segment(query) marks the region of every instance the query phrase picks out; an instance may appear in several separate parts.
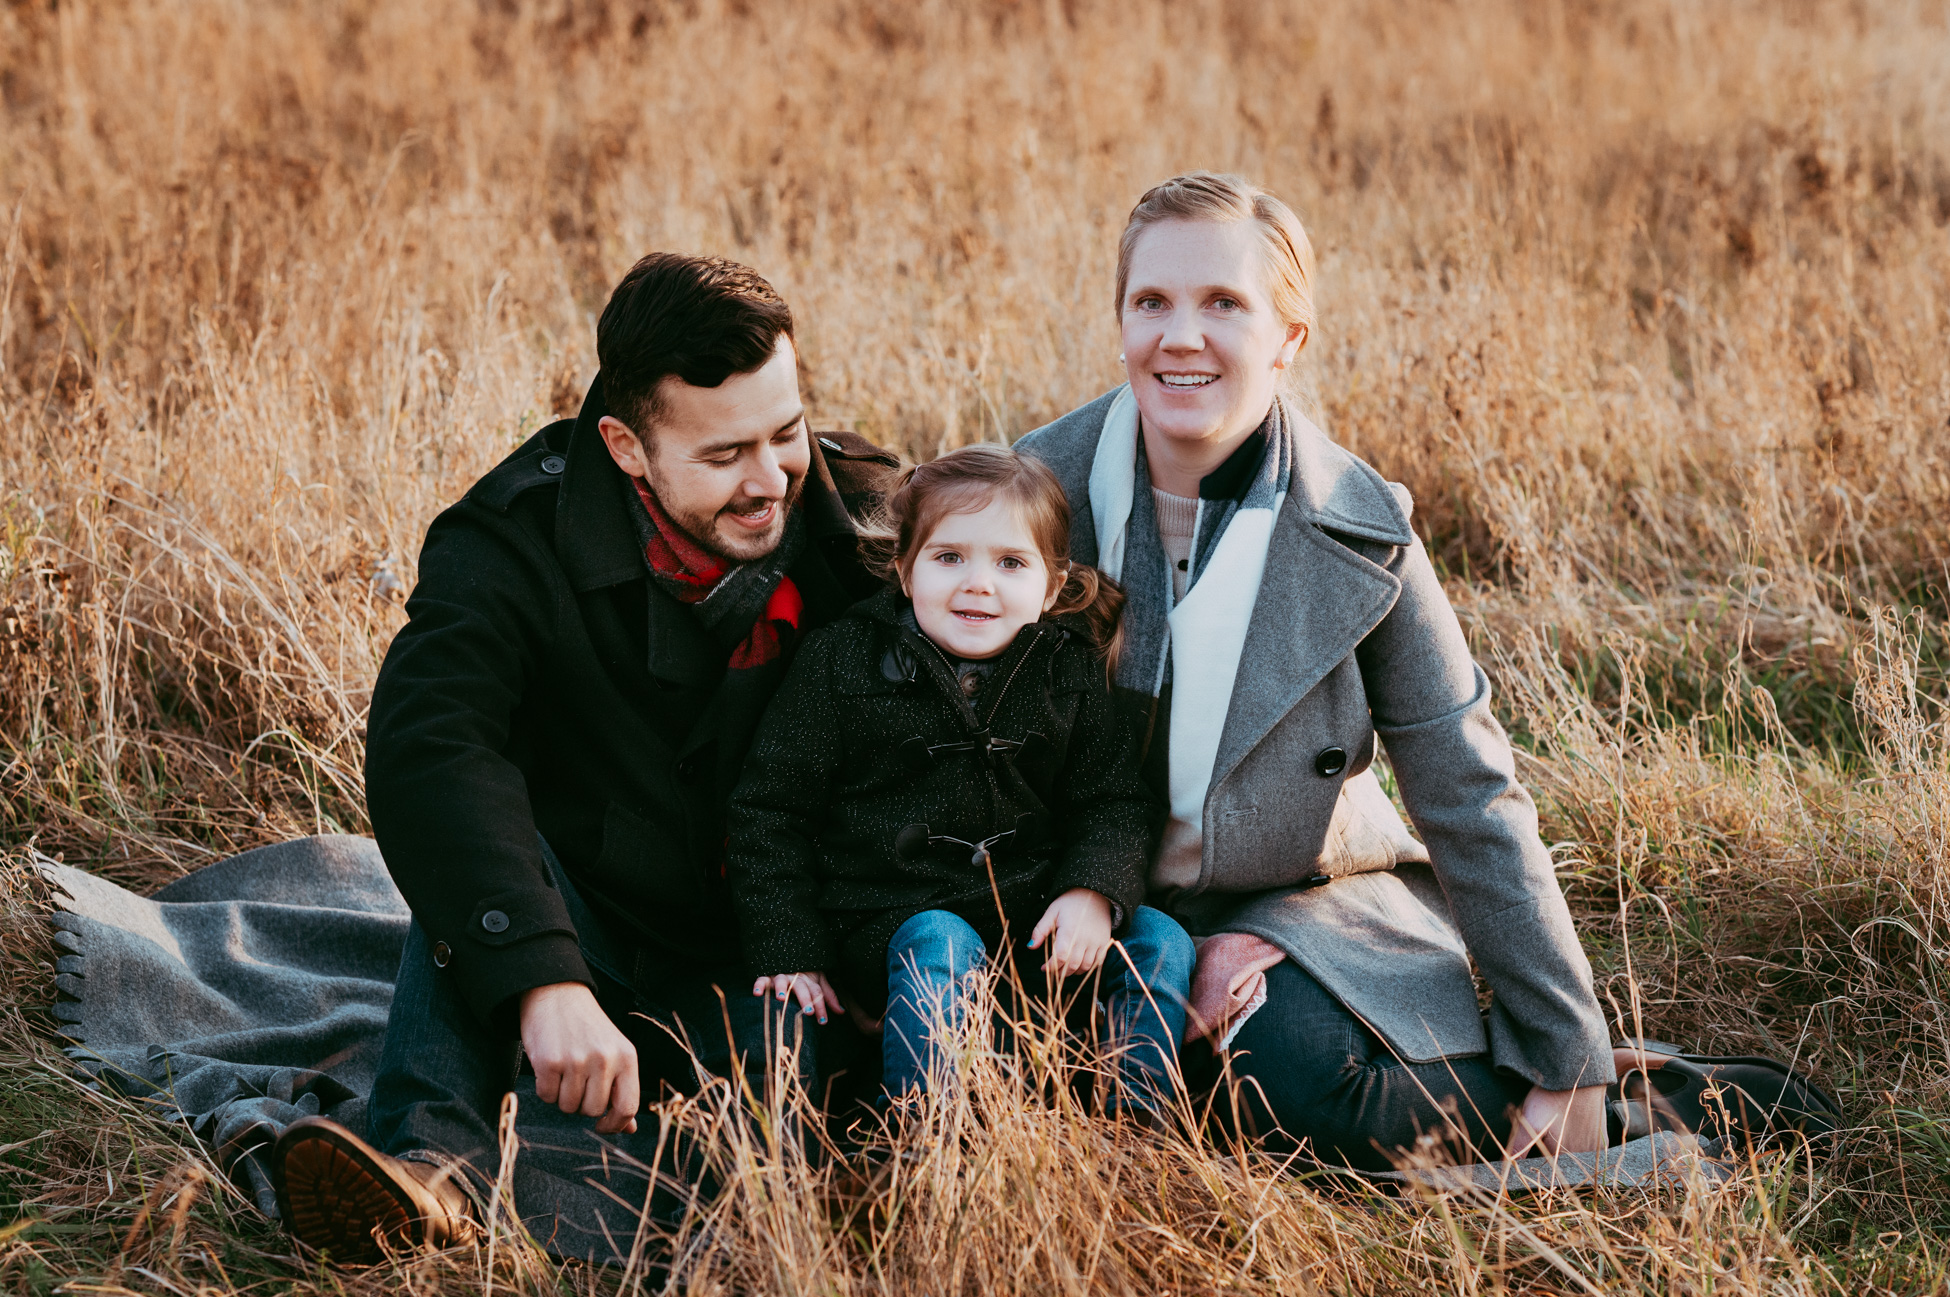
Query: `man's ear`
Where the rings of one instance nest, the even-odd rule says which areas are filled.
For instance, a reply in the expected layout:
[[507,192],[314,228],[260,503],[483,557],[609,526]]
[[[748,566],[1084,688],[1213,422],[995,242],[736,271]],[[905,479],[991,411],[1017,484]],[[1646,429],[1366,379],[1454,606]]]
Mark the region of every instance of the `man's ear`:
[[622,471],[635,478],[648,478],[650,474],[649,459],[644,445],[633,431],[618,419],[605,415],[599,419],[598,430],[613,460]]

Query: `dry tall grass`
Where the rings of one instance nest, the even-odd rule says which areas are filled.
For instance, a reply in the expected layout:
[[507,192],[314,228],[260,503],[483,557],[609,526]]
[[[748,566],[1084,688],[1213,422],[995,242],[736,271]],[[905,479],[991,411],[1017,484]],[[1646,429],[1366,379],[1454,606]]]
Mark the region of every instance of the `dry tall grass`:
[[[808,1168],[754,1151],[687,1282],[698,1291],[1356,1290],[1912,1291],[1947,1283],[1936,1243],[1950,1181],[1950,1019],[1944,634],[1950,546],[1950,18],[1945,3],[1361,0],[1345,5],[996,0],[425,0],[424,4],[12,0],[0,16],[0,841],[10,852],[0,1205],[0,1279],[26,1292],[72,1277],[152,1291],[334,1281],[289,1261],[169,1132],[69,1083],[27,1014],[41,991],[27,844],[142,885],[289,832],[360,828],[363,707],[428,519],[542,419],[572,409],[592,368],[592,316],[622,268],[650,247],[724,251],[758,265],[796,304],[815,413],[913,450],[1022,431],[1116,381],[1109,263],[1121,215],[1145,184],[1192,165],[1249,172],[1295,204],[1322,249],[1322,318],[1303,384],[1328,429],[1416,492],[1417,518],[1497,674],[1620,1022],[1697,1044],[1798,1055],[1840,1092],[1856,1129],[1830,1166],[1754,1168],[1732,1193],[1379,1208],[1188,1151],[1107,1144],[1104,1131],[994,1095],[995,1129],[912,1184],[902,1212],[840,1230],[806,1206]],[[402,1276],[420,1284],[602,1285],[502,1253],[498,1278],[432,1261]]]

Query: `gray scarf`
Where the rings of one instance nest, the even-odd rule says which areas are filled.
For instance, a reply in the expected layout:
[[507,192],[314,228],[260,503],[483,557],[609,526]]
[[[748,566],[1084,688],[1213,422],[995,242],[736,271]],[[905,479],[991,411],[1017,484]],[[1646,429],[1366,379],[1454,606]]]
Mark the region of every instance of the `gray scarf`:
[[[1153,868],[1152,883],[1166,889],[1189,886],[1199,878],[1202,860],[1203,808],[1275,523],[1291,478],[1295,456],[1291,424],[1277,399],[1259,429],[1226,463],[1202,481],[1185,597],[1175,600],[1171,565],[1158,534],[1135,399],[1126,388],[1108,411],[1091,472],[1090,492],[1101,566],[1125,587],[1124,646],[1115,681],[1122,692],[1146,700],[1150,746],[1165,745],[1168,815]],[[1159,699],[1169,693],[1169,716],[1160,717]]]
[[[1170,678],[1169,626],[1166,620],[1175,604],[1172,565],[1160,542],[1149,482],[1148,465],[1141,436],[1136,447],[1137,467],[1121,577],[1127,598],[1123,622],[1124,638],[1115,682],[1120,688],[1157,698]],[[1187,599],[1205,572],[1221,537],[1240,508],[1270,508],[1287,487],[1293,460],[1292,441],[1277,400],[1260,427],[1221,468],[1202,481],[1197,522],[1186,587]]]

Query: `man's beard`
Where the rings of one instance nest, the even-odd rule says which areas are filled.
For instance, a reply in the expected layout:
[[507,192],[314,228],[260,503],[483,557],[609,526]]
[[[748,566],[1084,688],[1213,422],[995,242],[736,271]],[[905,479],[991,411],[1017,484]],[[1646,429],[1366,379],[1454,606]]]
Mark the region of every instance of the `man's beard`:
[[790,479],[784,499],[780,501],[771,525],[762,533],[754,533],[723,517],[727,513],[749,513],[760,501],[751,497],[737,497],[717,511],[688,510],[676,499],[676,493],[665,489],[653,470],[644,480],[670,520],[703,550],[730,564],[742,564],[764,558],[775,550],[783,539],[787,520],[803,491],[805,477],[803,473]]

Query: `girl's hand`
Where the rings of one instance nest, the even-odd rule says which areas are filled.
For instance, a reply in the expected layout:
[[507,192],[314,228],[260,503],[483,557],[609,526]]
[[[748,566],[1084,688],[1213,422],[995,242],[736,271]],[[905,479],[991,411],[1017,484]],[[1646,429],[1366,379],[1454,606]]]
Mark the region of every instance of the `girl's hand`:
[[1103,895],[1087,888],[1072,888],[1052,902],[1032,933],[1028,948],[1037,949],[1049,938],[1049,947],[1044,954],[1044,968],[1051,976],[1062,977],[1095,971],[1103,962],[1111,941],[1111,903]]
[[816,1014],[819,1024],[826,1025],[830,1010],[844,1011],[838,994],[823,972],[813,971],[758,978],[753,987],[753,994],[760,997],[772,992],[781,1002],[796,996],[803,1014]]

